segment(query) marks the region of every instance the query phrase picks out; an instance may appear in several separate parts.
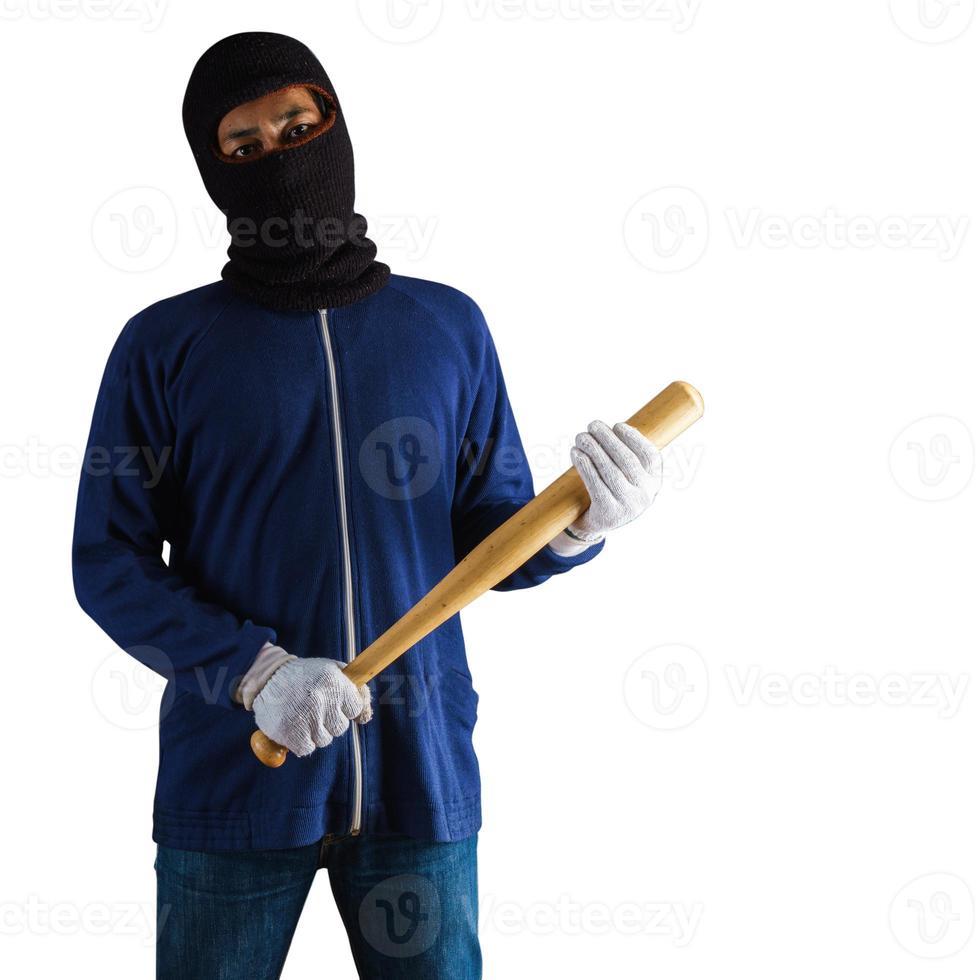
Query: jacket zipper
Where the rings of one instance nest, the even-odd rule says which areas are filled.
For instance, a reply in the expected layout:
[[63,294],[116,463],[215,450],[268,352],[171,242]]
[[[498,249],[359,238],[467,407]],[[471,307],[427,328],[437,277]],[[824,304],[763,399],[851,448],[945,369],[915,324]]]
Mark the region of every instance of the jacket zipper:
[[[344,589],[344,623],[346,643],[345,659],[349,664],[356,655],[352,573],[341,421],[337,379],[328,319],[328,311],[322,308],[319,312],[321,338],[327,362],[328,369],[338,491],[340,499],[340,529],[342,545],[343,583]],[[363,787],[362,761],[359,724],[352,720],[351,727],[354,768],[354,789],[353,812],[349,833],[352,837],[360,834]]]

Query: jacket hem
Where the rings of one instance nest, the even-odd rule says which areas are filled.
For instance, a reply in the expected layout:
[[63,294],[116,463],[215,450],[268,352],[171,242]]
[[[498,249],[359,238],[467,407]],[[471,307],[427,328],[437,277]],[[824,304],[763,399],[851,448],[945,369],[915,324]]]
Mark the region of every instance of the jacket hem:
[[[154,809],[152,839],[159,845],[176,849],[207,852],[287,849],[309,845],[329,834],[345,835],[349,827],[350,815],[348,805],[328,803],[321,806],[268,812],[204,812],[179,810],[158,806]],[[439,805],[413,804],[380,801],[366,804],[363,834],[385,835],[396,834],[432,842],[457,842],[478,833],[483,821],[479,796]]]

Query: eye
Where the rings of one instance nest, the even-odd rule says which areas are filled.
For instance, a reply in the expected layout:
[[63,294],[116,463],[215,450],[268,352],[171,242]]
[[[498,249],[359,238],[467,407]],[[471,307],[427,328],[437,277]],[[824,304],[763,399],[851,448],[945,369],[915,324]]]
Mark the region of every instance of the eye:
[[286,133],[286,140],[294,140],[300,138],[311,130],[312,126],[307,123],[303,123],[289,129]]
[[256,144],[245,144],[238,147],[231,153],[232,158],[243,159],[252,155],[256,152],[257,148]]

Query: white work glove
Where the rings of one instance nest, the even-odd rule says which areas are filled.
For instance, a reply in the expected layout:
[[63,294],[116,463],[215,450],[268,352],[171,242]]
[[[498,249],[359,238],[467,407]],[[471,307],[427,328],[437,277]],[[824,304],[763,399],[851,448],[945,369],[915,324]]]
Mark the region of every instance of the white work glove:
[[[634,520],[652,504],[662,485],[662,455],[656,446],[636,429],[622,421],[611,428],[601,421],[593,421],[587,431],[577,435],[571,454],[572,462],[589,493],[591,501],[589,509],[566,530],[565,534],[573,539],[568,545],[588,546],[602,540],[607,533]],[[570,551],[559,546],[554,550]]]
[[366,684],[358,688],[343,673],[344,663],[324,658],[297,658],[267,643],[238,687],[238,699],[254,712],[257,725],[262,732],[297,756],[306,756],[345,733],[351,721],[366,723],[372,718],[370,693]]

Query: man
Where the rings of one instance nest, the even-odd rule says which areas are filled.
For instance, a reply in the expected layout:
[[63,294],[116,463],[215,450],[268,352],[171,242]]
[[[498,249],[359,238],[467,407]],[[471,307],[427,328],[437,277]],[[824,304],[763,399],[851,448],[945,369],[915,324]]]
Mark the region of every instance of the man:
[[[476,304],[449,286],[389,275],[354,209],[353,157],[344,117],[329,77],[307,47],[281,34],[247,33],[223,39],[203,55],[192,73],[184,103],[184,127],[208,193],[226,214],[232,241],[221,281],[153,305],[129,321],[112,351],[98,398],[78,501],[73,558],[78,601],[118,644],[168,679],[160,726],[160,762],[154,813],[159,905],[168,912],[158,938],[158,976],[169,978],[277,978],[315,870],[327,867],[360,976],[463,980],[480,976],[475,845],[480,822],[479,776],[471,739],[477,709],[457,616],[446,622],[373,682],[375,705],[343,675],[340,668],[426,593],[463,555],[533,496],[532,483],[490,334]],[[629,426],[592,423],[571,454],[593,501],[583,517],[496,588],[530,587],[595,557],[606,533],[644,511],[660,487],[661,459],[655,447]],[[247,744],[256,725],[295,755],[278,771],[259,766]],[[125,447],[130,467],[99,465]]]

